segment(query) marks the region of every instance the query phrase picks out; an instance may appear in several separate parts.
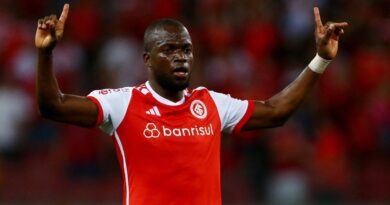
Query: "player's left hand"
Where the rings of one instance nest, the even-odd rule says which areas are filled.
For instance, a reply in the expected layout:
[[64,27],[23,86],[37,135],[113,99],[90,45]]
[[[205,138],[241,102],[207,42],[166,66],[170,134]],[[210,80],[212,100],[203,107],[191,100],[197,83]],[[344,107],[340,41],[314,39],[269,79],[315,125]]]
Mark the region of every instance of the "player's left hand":
[[325,59],[331,60],[335,58],[337,54],[339,37],[343,34],[344,34],[344,30],[343,29],[348,26],[348,22],[327,22],[324,26],[322,23],[319,10],[318,7],[314,7],[314,15],[316,27],[315,30],[315,35],[317,51],[318,55]]

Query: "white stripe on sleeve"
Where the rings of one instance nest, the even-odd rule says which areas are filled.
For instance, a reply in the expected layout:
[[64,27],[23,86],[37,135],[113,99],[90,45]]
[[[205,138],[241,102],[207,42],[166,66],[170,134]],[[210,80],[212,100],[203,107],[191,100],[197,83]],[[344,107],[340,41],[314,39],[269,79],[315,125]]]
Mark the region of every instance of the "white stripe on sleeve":
[[216,92],[212,91],[209,91],[209,92],[213,99],[217,107],[219,115],[221,122],[221,131],[222,131],[226,133],[232,133],[232,132],[237,124],[238,124],[245,114],[247,110],[248,106],[248,101],[246,100],[241,100],[234,98],[233,98],[229,95]]

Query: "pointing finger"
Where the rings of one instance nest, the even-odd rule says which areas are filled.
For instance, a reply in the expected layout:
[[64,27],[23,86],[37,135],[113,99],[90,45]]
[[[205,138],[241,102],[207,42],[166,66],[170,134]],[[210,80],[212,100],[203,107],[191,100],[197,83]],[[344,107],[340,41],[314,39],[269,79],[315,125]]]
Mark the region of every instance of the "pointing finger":
[[320,12],[318,7],[314,7],[313,11],[314,13],[315,22],[317,29],[318,29],[323,26],[320,15]]
[[69,9],[69,4],[65,4],[63,8],[63,10],[59,19],[59,21],[62,21],[60,22],[65,23],[68,15]]
[[337,28],[343,28],[348,26],[348,23],[346,22],[342,22],[340,23],[331,23]]

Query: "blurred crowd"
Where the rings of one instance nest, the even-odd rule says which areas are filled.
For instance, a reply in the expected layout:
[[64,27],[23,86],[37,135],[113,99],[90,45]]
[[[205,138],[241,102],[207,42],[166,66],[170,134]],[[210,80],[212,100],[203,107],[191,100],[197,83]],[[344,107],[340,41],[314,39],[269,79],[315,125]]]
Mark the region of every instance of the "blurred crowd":
[[55,204],[120,204],[122,197],[121,172],[110,137],[95,129],[85,129],[48,121],[39,116],[35,100],[35,89],[36,51],[34,45],[34,37],[38,18],[54,13],[60,14],[64,3],[70,2],[70,9],[64,37],[54,50],[54,68],[63,93],[86,95],[93,90],[137,85],[146,81],[146,71],[142,59],[142,40],[144,28],[155,19],[168,17],[178,19],[186,25],[192,35],[195,52],[195,66],[191,83],[192,87],[202,85],[219,92],[228,93],[235,97],[246,99],[266,99],[279,91],[296,77],[315,55],[313,5],[319,5],[323,21],[347,21],[350,25],[341,39],[338,56],[331,64],[309,96],[290,120],[281,128],[250,132],[235,136],[227,135],[223,137],[221,151],[223,204],[301,204],[390,203],[390,16],[388,0],[319,0],[314,2],[305,0],[118,0],[105,1],[101,0],[56,1],[42,0],[0,0],[0,204],[22,203]]

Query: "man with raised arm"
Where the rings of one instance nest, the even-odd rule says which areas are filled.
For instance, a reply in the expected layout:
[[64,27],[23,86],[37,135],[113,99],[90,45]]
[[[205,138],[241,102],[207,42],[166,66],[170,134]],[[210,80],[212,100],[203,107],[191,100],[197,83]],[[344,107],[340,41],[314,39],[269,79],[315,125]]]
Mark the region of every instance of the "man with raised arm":
[[178,204],[213,205],[221,204],[220,173],[220,148],[221,132],[234,133],[250,130],[280,126],[286,121],[308,93],[332,59],[336,57],[339,38],[347,24],[346,22],[322,24],[318,8],[314,8],[315,34],[317,54],[311,62],[293,82],[280,92],[268,99],[259,101],[241,100],[201,87],[192,90],[188,89],[193,63],[193,47],[191,38],[185,26],[173,19],[162,19],[151,24],[146,30],[144,36],[144,50],[143,59],[148,72],[148,81],[140,85],[115,89],[96,90],[85,96],[63,94],[60,90],[52,68],[52,53],[56,44],[63,36],[65,24],[69,11],[69,5],[65,4],[59,20],[55,15],[48,16],[38,21],[35,42],[38,52],[37,85],[37,98],[41,115],[46,118],[75,125],[87,127],[99,126],[105,132],[113,136],[123,175],[123,204],[130,205]]

